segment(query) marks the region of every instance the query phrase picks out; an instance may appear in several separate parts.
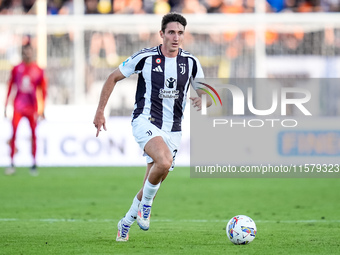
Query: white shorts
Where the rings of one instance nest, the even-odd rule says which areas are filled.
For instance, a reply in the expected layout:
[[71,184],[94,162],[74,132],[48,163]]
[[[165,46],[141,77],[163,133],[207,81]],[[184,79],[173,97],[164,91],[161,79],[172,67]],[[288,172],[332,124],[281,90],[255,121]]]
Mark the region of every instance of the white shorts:
[[[139,144],[140,148],[144,151],[144,148],[148,141],[157,136],[161,136],[173,155],[173,162],[171,167],[169,171],[173,170],[175,166],[175,159],[181,142],[182,132],[180,131],[173,132],[169,131],[165,131],[160,129],[153,124],[147,119],[143,116],[140,116],[132,121],[132,126],[133,134],[137,143]],[[144,152],[144,156],[146,156],[147,163],[152,163],[153,159],[148,155]]]

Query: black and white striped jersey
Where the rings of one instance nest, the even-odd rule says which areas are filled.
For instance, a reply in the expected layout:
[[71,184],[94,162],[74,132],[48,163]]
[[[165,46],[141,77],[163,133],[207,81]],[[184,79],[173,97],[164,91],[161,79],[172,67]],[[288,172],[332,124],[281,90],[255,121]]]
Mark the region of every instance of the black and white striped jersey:
[[190,82],[196,90],[193,80],[197,78],[204,78],[204,74],[200,62],[188,52],[181,49],[176,57],[172,58],[165,57],[161,51],[161,45],[151,48],[146,48],[134,54],[121,64],[120,63],[119,69],[126,78],[135,73],[139,74],[138,78],[133,115],[133,119],[137,118],[141,114],[146,116],[151,122],[159,128],[166,131],[181,131],[181,123],[186,103],[186,98]]

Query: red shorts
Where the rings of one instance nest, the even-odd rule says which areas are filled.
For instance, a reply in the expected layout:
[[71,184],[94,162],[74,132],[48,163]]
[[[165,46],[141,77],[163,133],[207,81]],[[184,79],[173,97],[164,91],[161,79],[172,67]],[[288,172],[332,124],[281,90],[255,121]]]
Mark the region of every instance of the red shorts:
[[28,120],[31,128],[34,129],[36,128],[37,124],[37,119],[38,115],[36,111],[32,111],[28,112],[29,111],[24,112],[20,112],[15,110],[14,111],[12,122],[13,128],[15,129],[17,128],[20,121],[22,117],[26,117]]

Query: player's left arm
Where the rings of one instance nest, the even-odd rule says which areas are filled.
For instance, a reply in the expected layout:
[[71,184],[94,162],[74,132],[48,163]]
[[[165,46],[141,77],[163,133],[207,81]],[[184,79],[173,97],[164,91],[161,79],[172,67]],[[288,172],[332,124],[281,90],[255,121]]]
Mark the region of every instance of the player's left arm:
[[5,100],[4,113],[4,117],[7,118],[7,107],[11,93],[14,82],[14,75],[15,71],[14,69],[16,68],[13,68],[11,72],[11,75],[8,82],[8,90],[7,95]]
[[[197,81],[199,80],[197,79],[204,79],[204,73],[201,65],[198,59],[195,58],[196,62],[196,71],[191,78],[191,81],[190,81],[197,94],[197,97],[191,97],[189,98],[191,101],[194,108],[197,108],[197,111],[200,111],[202,107],[202,98],[201,100],[202,95],[207,94],[204,90],[200,89],[200,87],[201,87]],[[212,101],[210,96],[206,96],[206,107],[210,107],[212,105]]]
[[[190,97],[189,99],[191,100],[192,104],[194,107],[195,109],[197,106],[197,111],[200,111],[202,107],[202,100],[201,98],[203,94],[207,95],[208,94],[204,91],[200,89],[196,89],[197,97]],[[210,107],[212,105],[212,101],[210,96],[206,96],[207,101],[206,102],[206,107]]]
[[38,115],[43,119],[45,119],[45,105],[47,94],[47,88],[48,84],[47,79],[43,70],[40,82],[38,85],[37,91],[38,109]]

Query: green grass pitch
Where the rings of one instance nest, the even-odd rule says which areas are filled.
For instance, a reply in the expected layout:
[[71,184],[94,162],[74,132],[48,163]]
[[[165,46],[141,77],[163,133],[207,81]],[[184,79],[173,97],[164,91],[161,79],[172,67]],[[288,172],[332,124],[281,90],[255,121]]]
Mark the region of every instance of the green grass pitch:
[[[141,231],[135,223],[130,229],[130,240],[126,243],[116,243],[116,223],[129,208],[134,196],[139,189],[144,175],[144,167],[106,167],[64,168],[39,168],[40,174],[37,178],[30,176],[27,168],[19,168],[15,176],[0,175],[0,254],[44,254],[196,254],[340,254],[340,179],[212,179],[196,179],[190,178],[189,168],[177,167],[162,185],[153,204],[150,231]],[[225,230],[227,220],[238,214],[244,214],[253,218],[257,225],[258,232],[254,241],[248,245],[242,246],[233,245],[227,238]]]

